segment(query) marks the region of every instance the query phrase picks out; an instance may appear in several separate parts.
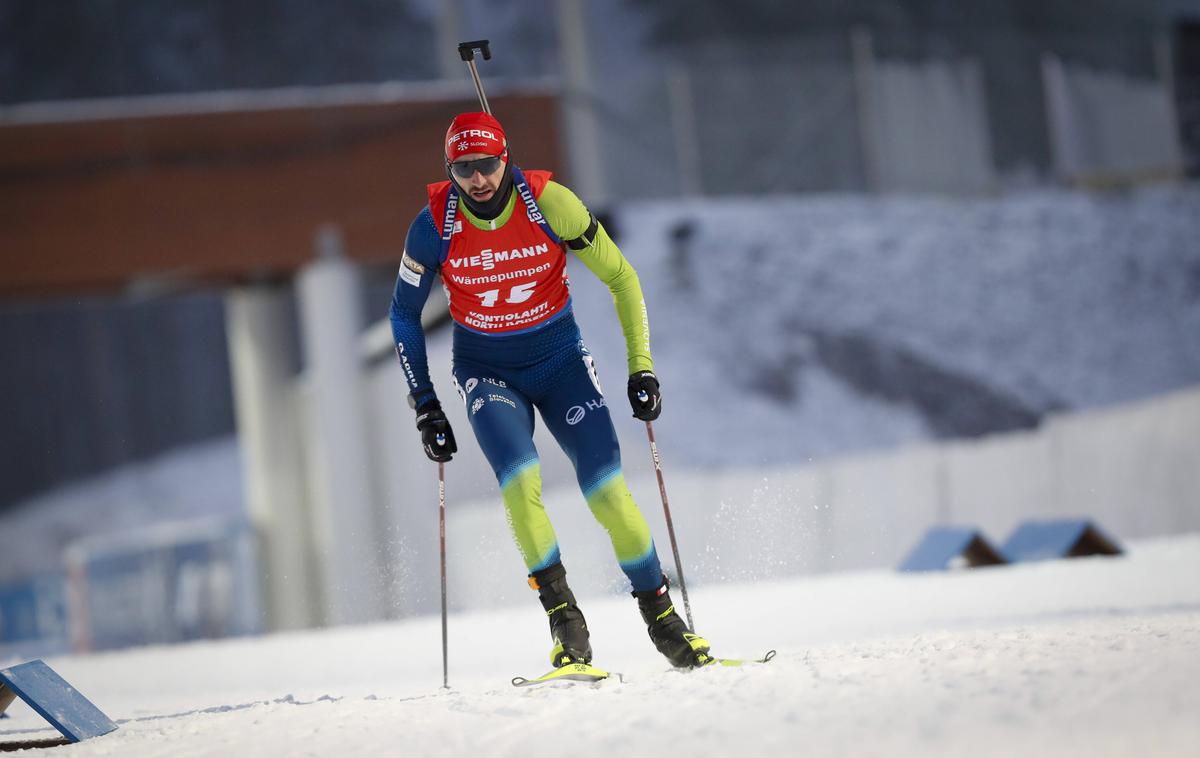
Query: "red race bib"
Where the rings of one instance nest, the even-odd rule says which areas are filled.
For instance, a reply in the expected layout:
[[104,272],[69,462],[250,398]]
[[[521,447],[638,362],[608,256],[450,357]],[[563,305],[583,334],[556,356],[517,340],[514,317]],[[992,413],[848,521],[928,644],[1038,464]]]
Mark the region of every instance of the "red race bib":
[[[451,183],[443,182],[429,186],[430,208],[443,239],[449,236],[448,252],[441,264],[441,275],[448,296],[452,318],[460,325],[479,333],[513,333],[542,324],[562,311],[569,301],[569,284],[565,271],[565,253],[561,243],[550,238],[538,223],[531,219],[527,203],[517,202],[508,221],[496,230],[480,230],[459,216],[455,207],[447,208]],[[539,196],[551,176],[549,172],[529,171],[524,173],[534,197]]]

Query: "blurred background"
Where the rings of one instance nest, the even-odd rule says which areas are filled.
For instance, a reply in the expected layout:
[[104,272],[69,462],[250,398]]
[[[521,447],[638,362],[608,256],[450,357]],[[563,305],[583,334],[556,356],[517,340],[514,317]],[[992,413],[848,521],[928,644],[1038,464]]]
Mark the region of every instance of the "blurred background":
[[[436,469],[421,453],[385,318],[406,231],[442,172],[440,142],[454,113],[478,108],[457,41],[489,38],[494,57],[478,66],[521,166],[552,169],[600,216],[642,278],[666,407],[656,428],[688,579],[704,583],[893,565],[931,524],[967,522],[1002,534],[1028,516],[1087,515],[1123,539],[1200,530],[1200,0],[745,2],[706,0],[354,0],[350,2],[193,0],[0,0],[0,659],[405,617],[438,610]],[[463,450],[447,468],[452,608],[532,603],[492,477],[453,398],[445,304],[436,292],[425,314],[432,373]],[[607,290],[572,260],[574,307],[615,413],[627,477],[663,549],[666,537],[643,427],[624,411],[624,345]],[[623,579],[554,442],[539,430],[547,498],[578,593],[623,591]]]

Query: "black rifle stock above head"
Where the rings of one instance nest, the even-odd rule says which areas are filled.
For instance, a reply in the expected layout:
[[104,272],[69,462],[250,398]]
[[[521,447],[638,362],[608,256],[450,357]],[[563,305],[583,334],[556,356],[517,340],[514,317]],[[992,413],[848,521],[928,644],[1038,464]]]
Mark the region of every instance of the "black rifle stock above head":
[[462,42],[458,45],[458,51],[462,60],[465,62],[474,60],[475,51],[477,50],[481,52],[484,60],[490,60],[491,57],[489,40],[481,40]]

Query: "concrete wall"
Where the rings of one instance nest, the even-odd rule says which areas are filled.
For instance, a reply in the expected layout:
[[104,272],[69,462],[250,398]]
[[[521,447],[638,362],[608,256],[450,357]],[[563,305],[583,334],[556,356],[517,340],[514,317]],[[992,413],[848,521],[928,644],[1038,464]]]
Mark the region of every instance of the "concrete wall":
[[873,142],[866,152],[874,157],[874,181],[869,185],[871,189],[892,192],[985,192],[995,183],[983,74],[977,61],[947,62],[930,61],[920,64],[879,62],[873,63],[865,95],[873,100],[867,110],[870,118],[864,138]]
[[1108,182],[1180,175],[1183,169],[1183,159],[1169,87],[1156,80],[1133,78],[1120,73],[1093,70],[1085,66],[1066,64],[1051,54],[1042,59],[1042,73],[1054,169],[1060,178],[1081,182]]
[[[688,584],[762,579],[797,574],[895,566],[932,524],[944,523],[976,525],[999,543],[1024,519],[1063,516],[1089,516],[1119,540],[1200,530],[1200,388],[1117,408],[1049,418],[1039,430],[853,457],[799,466],[748,470],[694,471],[668,465],[665,479]],[[498,495],[464,501],[450,497],[448,529],[450,605],[465,608],[536,601],[523,585],[524,568],[509,538]],[[593,521],[573,483],[547,487],[545,496],[577,594],[590,595],[625,589],[603,530]],[[432,470],[419,484],[425,505],[410,511],[409,525],[422,524],[429,538],[419,560],[402,566],[399,590],[407,613],[437,610],[435,481]],[[636,463],[642,451],[626,447],[630,486],[650,522],[665,567],[673,563],[654,474]],[[473,446],[467,429],[464,446]]]

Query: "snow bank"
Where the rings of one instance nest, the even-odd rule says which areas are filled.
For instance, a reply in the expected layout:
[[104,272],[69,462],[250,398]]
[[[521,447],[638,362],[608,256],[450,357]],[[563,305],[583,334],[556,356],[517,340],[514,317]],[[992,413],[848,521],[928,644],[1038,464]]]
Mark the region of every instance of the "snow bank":
[[[514,691],[508,678],[542,672],[549,644],[544,619],[532,595],[521,609],[453,615],[450,622],[451,691],[441,691],[440,628],[438,618],[50,660],[50,664],[122,724],[119,732],[72,748],[72,755],[177,756],[379,754],[468,755],[765,754],[919,756],[967,753],[986,755],[1194,755],[1200,740],[1200,599],[1200,535],[1134,543],[1126,557],[1085,559],[927,575],[870,572],[777,582],[705,587],[691,593],[698,626],[724,655],[751,655],[776,647],[779,657],[764,667],[672,673],[651,647],[629,598],[599,598],[580,586],[599,664],[623,673],[624,681]],[[12,721],[0,722],[0,742],[52,737],[30,710],[14,705]]]

